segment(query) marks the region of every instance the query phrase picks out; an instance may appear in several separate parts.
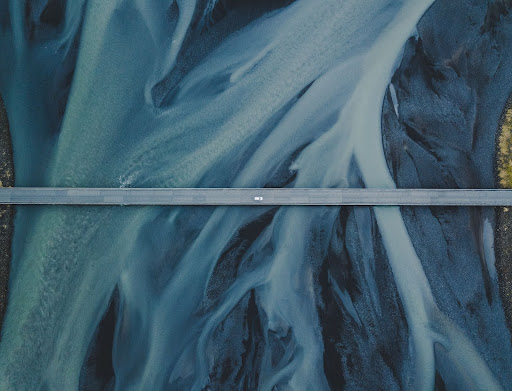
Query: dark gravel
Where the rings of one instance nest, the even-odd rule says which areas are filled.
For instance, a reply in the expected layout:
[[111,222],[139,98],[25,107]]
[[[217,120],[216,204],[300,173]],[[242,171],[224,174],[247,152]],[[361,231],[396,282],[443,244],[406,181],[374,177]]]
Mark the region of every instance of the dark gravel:
[[[14,207],[9,205],[0,205],[0,331],[2,326],[7,306],[8,292],[8,285],[11,255],[11,246],[13,229]],[[6,112],[3,101],[0,96],[0,186],[5,187],[14,186],[14,174],[12,148],[8,123]]]

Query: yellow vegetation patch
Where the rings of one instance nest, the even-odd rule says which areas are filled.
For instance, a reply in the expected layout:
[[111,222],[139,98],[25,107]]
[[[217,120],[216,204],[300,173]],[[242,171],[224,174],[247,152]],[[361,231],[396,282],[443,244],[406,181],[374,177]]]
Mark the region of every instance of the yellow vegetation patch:
[[497,162],[499,185],[502,188],[512,188],[512,105],[508,104],[502,119],[502,123],[499,131],[498,146],[498,162]]

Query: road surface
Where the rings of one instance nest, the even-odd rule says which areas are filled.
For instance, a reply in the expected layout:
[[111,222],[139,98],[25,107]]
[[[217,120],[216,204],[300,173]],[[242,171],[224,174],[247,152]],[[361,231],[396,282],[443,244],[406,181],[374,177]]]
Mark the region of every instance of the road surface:
[[33,205],[388,205],[471,206],[512,206],[512,190],[486,189],[482,190],[414,189],[308,189],[288,188],[284,189],[256,188],[145,188],[30,188],[14,187],[12,188],[0,188],[0,204]]

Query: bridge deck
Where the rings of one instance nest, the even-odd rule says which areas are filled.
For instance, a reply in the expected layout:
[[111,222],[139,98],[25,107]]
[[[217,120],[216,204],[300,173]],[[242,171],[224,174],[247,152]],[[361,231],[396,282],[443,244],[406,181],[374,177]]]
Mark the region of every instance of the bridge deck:
[[256,188],[47,188],[32,188],[15,187],[11,188],[0,188],[0,204],[35,205],[379,205],[478,206],[512,206],[512,190],[484,189],[373,189],[328,189],[324,188],[312,189],[288,188],[284,189]]

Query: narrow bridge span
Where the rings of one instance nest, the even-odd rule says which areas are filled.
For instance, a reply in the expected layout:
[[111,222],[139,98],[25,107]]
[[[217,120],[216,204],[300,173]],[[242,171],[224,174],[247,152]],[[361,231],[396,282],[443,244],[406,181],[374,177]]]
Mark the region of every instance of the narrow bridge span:
[[0,204],[31,205],[202,205],[309,205],[344,205],[407,206],[512,206],[512,190],[484,189],[385,189],[327,188],[161,188],[84,188],[12,187],[10,188],[0,188]]

